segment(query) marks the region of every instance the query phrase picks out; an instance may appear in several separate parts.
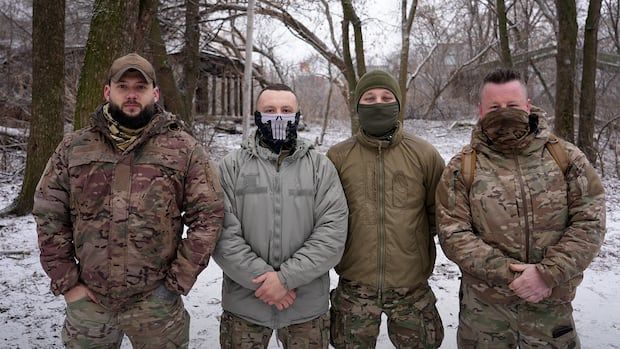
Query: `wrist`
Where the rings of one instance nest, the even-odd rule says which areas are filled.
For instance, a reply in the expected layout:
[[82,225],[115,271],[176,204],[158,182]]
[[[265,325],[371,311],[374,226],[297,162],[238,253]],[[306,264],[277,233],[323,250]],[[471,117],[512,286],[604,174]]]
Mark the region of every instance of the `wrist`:
[[289,290],[289,288],[287,284],[286,279],[281,272],[282,271],[277,271],[276,274],[280,283],[284,289]]

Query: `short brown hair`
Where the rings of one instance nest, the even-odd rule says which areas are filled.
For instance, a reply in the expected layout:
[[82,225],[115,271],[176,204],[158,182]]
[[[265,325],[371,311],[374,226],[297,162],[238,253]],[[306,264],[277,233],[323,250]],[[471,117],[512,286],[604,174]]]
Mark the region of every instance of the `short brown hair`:
[[262,89],[259,93],[256,98],[257,103],[259,99],[263,92],[268,91],[266,90],[281,91],[286,91],[290,92],[294,94],[296,99],[297,99],[297,95],[295,93],[288,85],[281,83],[274,83],[276,84],[272,84],[268,85]]
[[525,83],[522,79],[521,75],[518,71],[508,68],[499,68],[487,74],[484,78],[482,83],[479,88],[478,93],[479,98],[481,98],[483,89],[486,84],[502,84],[507,83],[513,81],[518,81],[522,85],[525,90],[527,95],[527,89]]
[[487,74],[484,78],[482,84],[483,86],[488,83],[501,84],[506,83],[512,81],[518,81],[523,83],[520,73],[512,69],[506,68],[501,68]]

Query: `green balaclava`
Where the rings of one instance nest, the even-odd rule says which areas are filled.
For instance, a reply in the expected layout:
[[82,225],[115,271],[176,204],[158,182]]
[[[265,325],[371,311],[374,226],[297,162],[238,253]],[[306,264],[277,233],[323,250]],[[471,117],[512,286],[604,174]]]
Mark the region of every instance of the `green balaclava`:
[[[361,128],[367,134],[374,137],[383,137],[390,134],[396,128],[398,121],[399,112],[401,108],[401,92],[397,81],[392,75],[384,71],[378,70],[373,70],[363,75],[360,79],[356,87],[355,94],[356,106]],[[393,93],[397,101],[392,103],[380,103],[368,105],[358,103],[365,91],[374,88],[385,88]]]

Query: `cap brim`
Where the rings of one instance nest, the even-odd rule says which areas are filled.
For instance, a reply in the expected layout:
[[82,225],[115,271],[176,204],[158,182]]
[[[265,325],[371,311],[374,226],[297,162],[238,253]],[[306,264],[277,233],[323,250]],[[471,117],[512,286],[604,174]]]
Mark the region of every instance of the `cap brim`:
[[153,83],[153,81],[140,67],[131,65],[131,66],[124,67],[124,68],[120,70],[109,79],[113,82],[118,82],[121,78],[128,70],[132,69],[137,71],[140,72],[142,76],[143,76],[147,83]]

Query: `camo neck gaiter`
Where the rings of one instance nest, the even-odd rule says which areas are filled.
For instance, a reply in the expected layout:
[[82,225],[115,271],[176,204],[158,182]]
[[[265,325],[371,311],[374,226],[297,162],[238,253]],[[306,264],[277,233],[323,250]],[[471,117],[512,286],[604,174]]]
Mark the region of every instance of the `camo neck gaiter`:
[[488,113],[479,121],[482,133],[486,136],[488,145],[495,149],[502,151],[518,150],[523,148],[530,144],[532,137],[528,137],[537,130],[531,127],[530,118],[529,114],[524,110],[513,108],[501,108]]

